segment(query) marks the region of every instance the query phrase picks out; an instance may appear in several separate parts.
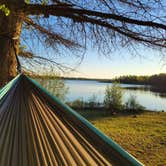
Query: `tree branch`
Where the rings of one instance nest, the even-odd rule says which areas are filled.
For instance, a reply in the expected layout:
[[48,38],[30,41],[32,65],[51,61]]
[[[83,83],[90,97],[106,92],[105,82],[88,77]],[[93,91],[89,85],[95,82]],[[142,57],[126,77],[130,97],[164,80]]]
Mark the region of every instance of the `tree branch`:
[[70,48],[74,47],[78,48],[76,47],[82,47],[77,43],[75,43],[75,42],[65,38],[59,34],[52,32],[44,28],[38,24],[36,23],[31,19],[27,17],[24,19],[25,24],[26,22],[27,24],[32,26],[43,34],[46,34],[50,39],[54,39],[55,42],[60,43],[65,46]]
[[80,9],[68,6],[62,5],[26,5],[21,9],[23,10],[25,14],[30,15],[42,15],[40,14],[46,15],[61,16],[66,17],[74,15],[80,15],[95,17],[102,19],[109,19],[122,22],[123,23],[133,24],[142,26],[146,26],[150,27],[159,28],[165,30],[166,30],[166,25],[159,23],[151,21],[144,21],[136,19],[125,17],[121,15],[106,13],[95,11],[83,9]]

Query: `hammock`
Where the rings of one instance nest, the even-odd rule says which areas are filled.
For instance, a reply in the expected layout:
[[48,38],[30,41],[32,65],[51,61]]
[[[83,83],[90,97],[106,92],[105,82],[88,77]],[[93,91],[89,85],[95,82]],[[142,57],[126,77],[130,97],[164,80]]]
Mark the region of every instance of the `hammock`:
[[132,156],[120,147],[120,146],[97,129],[81,116],[48,92],[35,81],[22,74],[19,75],[5,86],[0,92],[0,166],[77,166],[108,166],[112,165],[119,166],[139,166],[143,165]]

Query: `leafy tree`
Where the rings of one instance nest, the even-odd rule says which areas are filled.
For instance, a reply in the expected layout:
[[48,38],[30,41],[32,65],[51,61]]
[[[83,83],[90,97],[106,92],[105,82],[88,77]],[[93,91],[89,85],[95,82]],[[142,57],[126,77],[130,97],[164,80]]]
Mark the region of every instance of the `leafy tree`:
[[[139,44],[148,47],[160,50],[163,50],[166,46],[166,41],[165,8],[165,0],[155,1],[157,0],[148,1],[150,0],[116,0],[118,1],[107,0],[58,0],[0,0],[0,79],[0,86],[1,86],[17,74],[16,66],[19,70],[20,65],[16,55],[22,56],[22,67],[27,70],[40,65],[47,66],[51,63],[55,64],[58,68],[62,66],[53,56],[36,55],[34,51],[37,43],[41,43],[39,45],[43,45],[47,48],[52,48],[60,55],[71,52],[75,51],[76,55],[80,55],[80,51],[90,45],[90,40],[94,46],[97,47],[102,53],[107,55],[110,51],[114,51],[115,48],[124,47],[135,50],[135,47],[139,49]],[[19,49],[26,45],[26,49]],[[46,58],[48,63],[45,64]]]
[[123,96],[122,90],[118,83],[113,83],[113,85],[111,87],[109,86],[106,87],[104,101],[105,108],[112,112],[119,110],[123,109],[122,108],[122,94]]

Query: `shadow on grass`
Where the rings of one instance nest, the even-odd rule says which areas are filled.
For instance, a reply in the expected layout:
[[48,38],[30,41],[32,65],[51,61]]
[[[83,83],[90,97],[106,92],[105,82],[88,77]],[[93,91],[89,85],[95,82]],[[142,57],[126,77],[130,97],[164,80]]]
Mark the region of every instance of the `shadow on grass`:
[[136,116],[141,114],[147,111],[144,111],[140,110],[142,111],[136,110],[132,111],[126,110],[115,112],[110,112],[106,110],[102,109],[93,109],[79,110],[75,109],[75,111],[82,115],[85,118],[91,121],[95,120],[99,120],[105,118],[114,118],[123,117],[132,116],[134,118],[138,117]]

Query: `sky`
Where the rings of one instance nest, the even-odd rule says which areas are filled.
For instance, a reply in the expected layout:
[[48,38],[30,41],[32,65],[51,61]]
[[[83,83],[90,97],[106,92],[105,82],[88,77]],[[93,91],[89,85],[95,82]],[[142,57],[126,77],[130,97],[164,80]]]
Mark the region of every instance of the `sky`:
[[[73,68],[77,67],[75,72],[60,73],[62,74],[60,75],[71,77],[77,77],[100,78],[104,78],[108,79],[124,75],[150,75],[162,73],[166,73],[166,65],[164,65],[164,63],[166,64],[166,57],[164,61],[161,55],[157,51],[146,49],[148,48],[141,48],[141,47],[137,50],[140,55],[136,53],[133,55],[125,49],[122,49],[118,51],[114,52],[113,51],[109,57],[109,58],[103,55],[101,56],[96,50],[92,48],[88,48],[82,61],[80,65],[77,66],[77,61],[74,57],[75,56],[68,56],[68,53],[61,57],[56,57],[56,51],[52,52],[50,48],[48,48],[47,51],[42,46],[39,45],[37,41],[32,42],[32,36],[29,40],[28,44],[32,46],[32,50],[35,50],[36,55],[42,55],[42,57],[47,58],[48,55],[49,59],[51,57],[57,62],[66,64],[72,68]],[[39,66],[37,70],[37,68],[34,69],[37,71],[45,70],[46,68]],[[52,17],[51,16],[50,20],[52,23],[54,22]],[[46,53],[49,52],[50,56]],[[29,31],[28,29],[28,33],[29,35]],[[59,30],[58,28],[56,27]]]
[[[75,77],[94,78],[109,79],[121,76],[128,75],[150,75],[162,73],[166,73],[166,57],[164,60],[162,57],[159,52],[158,52],[148,49],[143,48],[136,51],[139,51],[139,55],[135,53],[134,55],[127,51],[127,49],[123,49],[119,51],[113,52],[108,56],[100,55],[97,51],[97,50],[91,48],[87,50],[81,63],[78,66],[78,59],[71,55],[69,57],[68,54],[58,57],[54,60],[59,63],[64,64],[70,67],[75,69],[73,73],[73,71],[66,72],[60,72],[61,77],[62,76],[69,77]],[[46,68],[39,66],[39,70],[36,67],[35,70],[36,71],[46,71]],[[51,52],[52,56],[56,58],[56,52]],[[39,53],[39,55],[43,53],[42,49],[40,49],[41,53]],[[46,52],[45,55],[47,55]]]
[[125,50],[123,50],[123,55],[122,52],[116,52],[111,54],[110,57],[101,56],[96,50],[90,50],[87,51],[83,60],[81,64],[76,68],[77,72],[71,72],[63,75],[68,76],[80,77],[97,78],[113,78],[118,76],[127,75],[150,75],[162,73],[166,73],[166,65],[163,65],[166,61],[162,58],[158,52],[147,50],[149,51],[143,50],[139,51],[141,55],[142,56],[138,55],[135,56]]
[[[165,54],[165,59],[163,59],[161,53],[147,48],[140,47],[134,55],[125,48],[111,53],[109,56],[100,55],[95,48],[88,48],[81,63],[77,66],[78,59],[71,55],[69,56],[66,52],[64,56],[60,56],[58,57],[56,52],[50,49],[49,48],[46,52],[45,48],[38,46],[40,47],[35,47],[35,45],[34,44],[32,49],[36,50],[37,55],[43,55],[43,57],[51,56],[56,62],[64,64],[72,68],[76,68],[77,69],[73,72],[62,73],[59,75],[69,77],[79,77],[94,78],[109,79],[114,78],[119,76],[130,75],[150,75],[162,73],[166,73],[166,65],[164,65],[164,63],[166,64],[166,56]],[[44,67],[39,66],[39,68],[34,68],[36,72],[37,71],[45,71]],[[48,52],[50,54],[52,55],[48,55]]]

